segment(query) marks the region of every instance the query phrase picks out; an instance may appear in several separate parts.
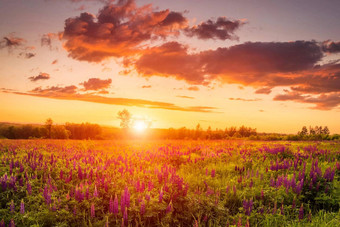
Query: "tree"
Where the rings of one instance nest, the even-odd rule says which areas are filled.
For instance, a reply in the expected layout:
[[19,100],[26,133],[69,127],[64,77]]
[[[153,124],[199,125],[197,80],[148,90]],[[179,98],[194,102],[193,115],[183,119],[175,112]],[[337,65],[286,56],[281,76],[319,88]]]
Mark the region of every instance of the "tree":
[[200,137],[202,133],[202,129],[200,125],[201,124],[197,124],[195,132],[195,137],[196,139],[200,138]]
[[118,112],[118,116],[117,118],[121,120],[120,127],[125,128],[129,128],[131,121],[131,114],[128,110],[124,109],[124,110]]
[[54,121],[50,118],[48,118],[45,123],[45,127],[47,130],[48,134],[48,138],[51,138],[51,134],[53,122]]
[[327,126],[325,126],[323,130],[323,134],[328,135],[330,134],[330,132]]
[[305,126],[303,126],[301,132],[297,133],[301,136],[306,136],[308,133],[307,127]]

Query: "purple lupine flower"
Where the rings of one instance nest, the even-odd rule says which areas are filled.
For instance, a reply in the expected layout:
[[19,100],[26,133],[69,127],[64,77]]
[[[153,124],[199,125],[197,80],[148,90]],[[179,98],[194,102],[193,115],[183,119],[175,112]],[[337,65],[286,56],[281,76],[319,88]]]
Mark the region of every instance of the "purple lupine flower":
[[115,193],[115,198],[113,204],[113,211],[114,215],[117,215],[119,211],[118,204],[118,198],[116,194]]
[[284,207],[282,203],[281,208],[281,215],[285,215],[284,212]]
[[277,212],[277,203],[275,200],[274,207],[272,213],[272,214],[276,214]]
[[145,212],[145,200],[143,199],[141,203],[140,213],[142,217],[143,216]]
[[120,206],[121,204],[121,209],[122,215],[124,215],[125,207],[126,207],[125,204],[124,192],[122,192],[121,195],[121,202]]
[[73,211],[74,216],[78,215],[77,214],[77,209],[75,205]]
[[10,227],[15,227],[15,224],[13,219],[11,219],[9,226]]
[[113,213],[113,210],[114,206],[112,196],[110,197],[109,206],[109,212],[112,213]]
[[14,213],[15,205],[14,206],[14,202],[15,201],[11,200],[10,209],[11,213]]
[[125,203],[126,207],[130,207],[130,194],[128,190],[128,187],[125,187],[124,194]]
[[295,199],[294,197],[292,204],[292,209],[295,209],[296,205],[295,203]]
[[93,195],[94,197],[98,197],[98,193],[96,185],[95,186],[95,187]]
[[32,190],[30,182],[27,182],[27,191],[30,196],[32,192]]
[[261,199],[264,200],[264,193],[262,188],[261,191]]
[[214,179],[215,175],[215,170],[214,168],[211,172],[211,177],[213,177]]
[[128,223],[128,214],[127,210],[128,211],[126,206],[123,217],[125,225],[126,224]]
[[20,213],[23,214],[25,213],[25,207],[24,202],[25,201],[21,200],[20,209]]
[[6,227],[3,219],[2,219],[0,223],[0,227]]
[[303,203],[302,203],[300,208],[299,211],[299,218],[300,220],[303,219],[304,215]]
[[149,201],[151,200],[149,199],[151,199],[149,194],[146,194],[145,197],[146,200]]
[[242,220],[241,215],[238,220],[237,227],[242,227],[243,225],[242,224]]
[[161,189],[159,195],[159,202],[162,202],[163,198],[163,189]]
[[94,218],[95,216],[95,207],[93,203],[91,205],[91,217]]
[[166,214],[171,212],[172,210],[172,203],[171,200],[166,209]]

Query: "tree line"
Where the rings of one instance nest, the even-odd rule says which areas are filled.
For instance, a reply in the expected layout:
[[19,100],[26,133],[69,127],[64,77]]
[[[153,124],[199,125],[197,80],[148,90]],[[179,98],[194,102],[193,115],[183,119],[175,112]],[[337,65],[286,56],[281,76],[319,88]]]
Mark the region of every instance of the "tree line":
[[50,139],[103,139],[101,136],[102,132],[102,127],[97,124],[85,123],[78,124],[74,123],[67,123],[64,125],[55,125],[52,119],[48,118],[44,125],[35,125],[27,124],[23,125],[9,124],[0,124],[0,138],[15,139],[29,139],[33,138]]

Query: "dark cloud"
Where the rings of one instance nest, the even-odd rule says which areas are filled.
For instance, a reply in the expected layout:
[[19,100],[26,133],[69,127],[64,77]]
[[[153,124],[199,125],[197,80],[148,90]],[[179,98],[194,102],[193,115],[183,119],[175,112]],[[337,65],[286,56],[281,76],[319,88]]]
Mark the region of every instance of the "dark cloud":
[[34,57],[37,55],[34,53],[28,52],[24,53],[26,52],[22,52],[18,55],[24,57],[24,58],[29,59]]
[[251,102],[255,101],[259,101],[262,100],[257,98],[255,99],[251,99],[237,98],[229,98],[229,100],[240,101]]
[[340,51],[340,42],[326,41],[324,41],[322,47],[324,52],[331,53],[339,53]]
[[46,80],[50,79],[50,75],[47,73],[41,73],[37,76],[32,76],[27,79],[32,80],[30,81],[35,82],[39,80]]
[[83,85],[85,91],[92,90],[99,90],[108,88],[112,82],[112,80],[110,79],[103,80],[99,78],[91,78],[87,81],[85,81],[79,85]]
[[215,79],[228,83],[236,83],[244,85],[263,86],[267,86],[273,82],[273,75],[280,74],[290,74],[313,68],[315,64],[321,60],[323,56],[320,46],[315,41],[297,41],[293,42],[249,42],[225,48],[220,48],[213,50],[204,51],[197,53],[189,53],[188,47],[176,42],[169,42],[157,47],[150,48],[133,64],[139,74],[147,77],[155,75],[166,77],[174,77],[188,82],[194,84],[205,84]]
[[230,20],[225,17],[220,17],[215,21],[209,20],[191,28],[189,28],[185,29],[186,34],[189,36],[195,36],[200,39],[218,39],[222,40],[231,39],[238,39],[238,38],[234,33],[240,26],[244,24],[244,22],[240,20]]
[[59,96],[75,94],[77,93],[77,87],[73,85],[68,86],[63,87],[55,86],[45,88],[39,87],[38,87],[34,89],[31,91],[32,93],[33,94],[49,97]]
[[71,100],[88,102],[104,104],[114,105],[133,106],[137,107],[150,108],[170,110],[184,111],[191,112],[203,112],[207,113],[214,112],[218,109],[214,107],[204,106],[199,106],[181,107],[171,103],[154,101],[139,99],[119,98],[107,97],[98,95],[90,94],[82,94],[77,91],[77,87],[73,85],[64,87],[55,86],[44,88],[38,87],[34,89],[29,92],[18,92],[7,90],[2,90],[2,92],[15,94],[32,96],[63,100]]
[[302,93],[296,92],[292,91],[294,92],[288,92],[285,94],[281,94],[274,97],[275,102],[276,101],[293,101],[301,103],[305,103],[314,104],[315,106],[310,108],[312,109],[325,110],[330,110],[339,106],[340,106],[340,92],[334,92],[327,94],[313,95],[305,95]]
[[14,36],[14,33],[12,33],[7,36],[4,36],[2,40],[1,42],[0,40],[0,49],[3,48],[13,49],[22,46],[25,42],[26,44],[26,40],[22,38]]
[[258,89],[254,92],[257,94],[270,94],[272,92],[272,88],[270,87],[263,87]]

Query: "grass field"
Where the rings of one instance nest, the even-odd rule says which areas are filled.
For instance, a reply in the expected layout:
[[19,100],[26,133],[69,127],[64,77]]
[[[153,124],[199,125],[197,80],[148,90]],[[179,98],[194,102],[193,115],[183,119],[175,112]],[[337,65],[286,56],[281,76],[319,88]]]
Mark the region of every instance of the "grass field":
[[340,142],[286,142],[214,141],[161,141],[145,142],[137,141],[123,142],[101,141],[0,140],[0,226],[68,226],[340,226],[340,208]]

